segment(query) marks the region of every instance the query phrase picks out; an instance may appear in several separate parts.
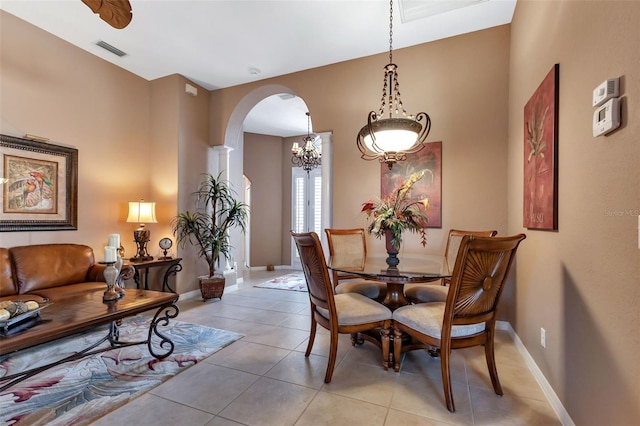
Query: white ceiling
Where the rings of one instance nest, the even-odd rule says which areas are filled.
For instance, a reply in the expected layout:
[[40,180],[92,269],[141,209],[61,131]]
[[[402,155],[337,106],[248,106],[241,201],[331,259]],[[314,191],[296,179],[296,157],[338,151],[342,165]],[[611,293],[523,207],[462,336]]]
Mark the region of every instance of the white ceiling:
[[[382,0],[130,0],[133,12],[132,22],[122,30],[114,29],[96,15],[80,0],[0,0],[0,8],[87,51],[148,80],[152,80],[174,74],[180,74],[210,90],[223,88],[389,51],[389,1]],[[393,49],[405,47],[510,23],[517,0],[484,0],[456,10],[446,11],[449,6],[466,6],[467,0],[395,0],[393,27]],[[245,122],[245,131],[285,136],[307,134],[306,106],[300,98],[283,100],[276,96],[255,107]],[[100,39],[128,54],[123,57],[119,57],[95,45]],[[430,12],[425,8],[432,6],[443,9]],[[438,13],[433,16],[422,17],[429,13]]]

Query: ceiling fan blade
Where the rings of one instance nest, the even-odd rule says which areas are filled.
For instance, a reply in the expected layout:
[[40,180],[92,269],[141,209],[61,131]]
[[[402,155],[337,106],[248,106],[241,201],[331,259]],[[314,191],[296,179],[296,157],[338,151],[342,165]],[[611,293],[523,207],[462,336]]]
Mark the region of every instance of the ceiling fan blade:
[[100,18],[116,29],[123,29],[132,21],[132,9],[129,0],[82,0],[93,12],[99,14]]

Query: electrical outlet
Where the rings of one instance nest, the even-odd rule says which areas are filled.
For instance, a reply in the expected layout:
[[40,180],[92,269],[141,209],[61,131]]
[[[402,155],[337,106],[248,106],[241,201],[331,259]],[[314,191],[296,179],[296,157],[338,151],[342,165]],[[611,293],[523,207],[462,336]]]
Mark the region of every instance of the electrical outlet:
[[540,331],[540,343],[542,347],[546,349],[546,330],[543,328],[541,328]]

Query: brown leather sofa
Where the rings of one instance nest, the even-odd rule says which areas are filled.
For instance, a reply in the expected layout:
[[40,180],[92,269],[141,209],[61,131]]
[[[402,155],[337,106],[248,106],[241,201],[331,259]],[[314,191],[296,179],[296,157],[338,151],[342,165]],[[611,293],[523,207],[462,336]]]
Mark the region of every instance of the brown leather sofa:
[[[4,248],[0,248],[0,300],[33,300],[40,302],[48,300],[54,302],[62,300],[66,297],[93,289],[102,288],[106,289],[104,274],[106,266],[96,263],[92,248],[88,246],[75,244],[44,244]],[[122,267],[121,276],[126,279],[133,276],[133,267]]]

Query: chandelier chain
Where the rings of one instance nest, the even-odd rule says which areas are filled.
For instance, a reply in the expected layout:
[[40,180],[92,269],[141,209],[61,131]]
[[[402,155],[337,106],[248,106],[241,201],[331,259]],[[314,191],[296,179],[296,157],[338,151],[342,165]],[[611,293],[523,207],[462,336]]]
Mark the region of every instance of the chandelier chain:
[[393,62],[393,0],[390,0],[389,15],[389,63],[385,66],[384,81],[379,111],[371,111],[368,116],[367,123],[358,134],[356,142],[364,160],[378,160],[387,164],[390,170],[397,161],[406,161],[407,154],[419,152],[424,146],[431,127],[431,119],[424,111],[414,115],[407,112],[401,98],[397,67]]
[[390,13],[389,34],[389,63],[393,63],[392,54],[393,49],[392,47],[393,27],[393,0],[390,0]]

